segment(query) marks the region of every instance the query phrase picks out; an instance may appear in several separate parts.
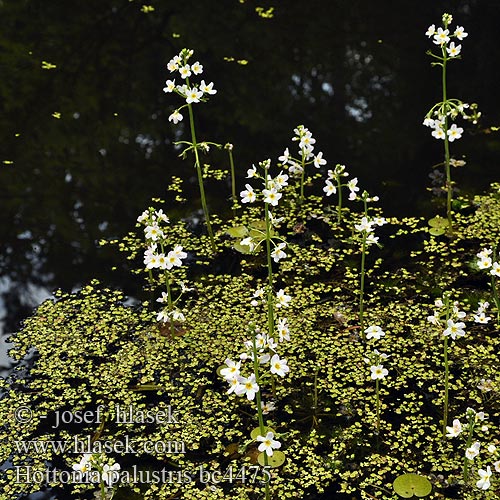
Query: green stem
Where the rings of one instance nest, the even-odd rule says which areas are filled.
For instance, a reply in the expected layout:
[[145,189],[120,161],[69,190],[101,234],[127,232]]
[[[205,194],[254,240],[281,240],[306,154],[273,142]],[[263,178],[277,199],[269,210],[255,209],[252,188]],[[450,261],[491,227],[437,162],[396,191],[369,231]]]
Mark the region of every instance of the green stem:
[[451,177],[450,160],[448,129],[449,122],[447,113],[449,108],[447,98],[447,84],[446,69],[447,59],[445,47],[443,45],[442,79],[443,105],[445,114],[444,119],[444,130],[445,136],[444,140],[445,158],[446,185],[447,189],[447,205],[446,205],[448,225],[448,231],[452,233],[452,199],[453,189]]
[[300,192],[300,198],[299,200],[302,204],[305,198],[304,195],[305,171],[305,152],[306,151],[302,150],[302,156],[301,163],[302,171],[301,175]]
[[377,377],[376,382],[376,423],[377,433],[380,434],[380,403],[379,384],[379,380]]
[[[466,444],[466,450],[471,446],[472,442],[473,433],[475,425],[475,414],[474,414],[469,417],[469,431]],[[464,455],[463,474],[463,478],[464,482],[467,482],[468,478],[468,472],[469,460],[466,455],[465,457]]]
[[[206,199],[203,181],[203,176],[199,156],[195,130],[193,110],[191,104],[188,104],[189,117],[192,145],[195,157],[195,167],[196,169],[200,192],[202,206],[205,217],[207,229],[213,251],[216,252],[216,246],[212,228],[211,226],[210,217],[207,204]],[[188,86],[189,82],[187,82]]]
[[[259,365],[257,348],[256,343],[256,330],[254,326],[252,329],[252,339],[253,359],[253,363],[254,371],[256,382],[260,389],[256,393],[256,402],[257,406],[259,427],[261,436],[266,436],[266,431],[265,427],[261,401],[261,393],[259,371]],[[270,489],[267,481],[265,485],[266,500],[270,500]],[[265,466],[269,466],[267,453],[264,452],[264,460]]]
[[364,297],[365,275],[365,268],[366,246],[366,242],[367,234],[365,230],[363,233],[362,251],[361,260],[360,285],[360,291],[359,314],[359,319],[362,338],[364,342],[366,340],[366,336],[364,330],[364,319],[363,315],[364,311]]
[[170,317],[170,330],[172,339],[174,338],[175,332],[175,331],[172,314],[173,310],[173,304],[171,292],[170,281],[170,276],[168,272],[165,272],[165,279],[167,291],[168,309],[169,307]]
[[234,160],[232,152],[232,146],[228,147],[227,146],[229,158],[230,163],[231,181],[231,186],[232,200],[234,204],[237,200],[236,193],[236,186],[235,171]]
[[[444,335],[444,363],[445,369],[444,392],[444,397],[443,420],[443,439],[447,438],[446,437],[446,429],[448,421],[449,394],[449,373],[448,350],[448,337]],[[449,297],[445,297],[446,313],[446,325],[450,317],[450,310]]]
[[342,201],[342,186],[340,180],[340,175],[338,178],[337,176],[338,196],[338,206],[337,210],[338,214],[338,224],[342,223],[341,222]]

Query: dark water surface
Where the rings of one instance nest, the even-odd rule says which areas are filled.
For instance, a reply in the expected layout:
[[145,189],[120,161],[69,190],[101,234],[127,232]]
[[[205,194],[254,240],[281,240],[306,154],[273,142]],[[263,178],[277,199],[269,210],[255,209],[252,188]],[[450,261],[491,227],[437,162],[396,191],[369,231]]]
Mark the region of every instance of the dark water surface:
[[[58,0],[0,1],[0,132],[2,137],[0,172],[0,287],[4,331],[14,331],[33,306],[57,287],[70,290],[94,277],[133,294],[135,288],[121,256],[97,246],[98,239],[124,236],[153,196],[165,196],[170,175],[179,175],[188,182],[192,204],[172,208],[183,217],[200,206],[191,163],[180,160],[171,143],[179,137],[188,139],[186,124],[170,125],[167,117],[180,102],[174,95],[163,93],[167,61],[183,47],[191,47],[204,67],[206,80],[214,82],[218,92],[209,102],[195,107],[199,138],[232,144],[241,181],[252,162],[277,157],[290,142],[294,126],[301,123],[310,129],[330,166],[343,162],[371,193],[378,194],[388,215],[425,214],[431,166],[442,161],[442,147],[421,124],[426,111],[441,98],[440,69],[431,67],[426,51],[434,47],[424,33],[430,24],[440,24],[441,14],[449,11],[470,35],[462,43],[463,60],[450,63],[449,95],[477,103],[483,114],[481,124],[452,145],[455,157],[467,156],[468,166],[453,172],[460,188],[473,193],[498,179],[500,135],[489,128],[500,125],[500,65],[499,36],[500,2],[494,0],[416,1],[321,0],[265,2],[264,11],[274,5],[274,18],[258,17],[255,2],[231,0],[205,1],[151,1],[154,12],[141,12],[143,2],[120,0],[73,2]],[[211,205],[218,209],[229,194],[227,183],[210,183]],[[224,156],[214,156],[213,165],[226,167]]]

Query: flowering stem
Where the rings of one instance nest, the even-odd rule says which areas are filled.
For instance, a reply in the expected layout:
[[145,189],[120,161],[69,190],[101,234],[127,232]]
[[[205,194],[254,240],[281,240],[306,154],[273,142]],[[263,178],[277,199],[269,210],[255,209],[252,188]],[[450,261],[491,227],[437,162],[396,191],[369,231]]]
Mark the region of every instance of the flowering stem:
[[228,151],[229,159],[230,163],[231,181],[231,186],[232,200],[234,204],[237,201],[236,190],[235,167],[234,164],[234,160],[232,152],[232,145],[228,144],[227,143],[226,148]]
[[444,139],[445,159],[446,184],[447,192],[447,210],[448,230],[451,234],[452,228],[452,196],[453,190],[451,178],[449,145],[448,128],[448,110],[449,108],[447,100],[447,79],[446,72],[447,56],[445,47],[443,46],[442,50],[443,54],[442,69],[442,87],[443,95],[444,117],[444,129],[445,135]]
[[377,432],[379,435],[380,431],[380,403],[379,384],[379,380],[377,377],[376,382],[376,424]]
[[169,312],[169,317],[170,327],[171,337],[173,338],[175,334],[175,332],[172,313],[173,311],[173,304],[171,292],[170,281],[170,276],[168,272],[165,272],[165,279],[167,291],[167,297]]
[[216,247],[213,232],[211,225],[210,218],[207,205],[203,181],[203,177],[201,167],[199,156],[195,130],[193,110],[192,109],[192,105],[188,103],[189,118],[191,135],[192,141],[192,145],[195,157],[195,166],[197,173],[201,199],[202,206],[204,213],[206,222],[207,230],[210,240],[212,249],[215,253]]
[[337,209],[338,215],[338,224],[342,223],[341,222],[342,201],[342,187],[340,179],[340,176],[338,176],[337,179],[338,199],[338,205]]
[[360,291],[359,314],[359,319],[362,337],[364,342],[366,339],[364,329],[364,320],[363,316],[364,310],[364,297],[365,267],[366,245],[366,240],[367,236],[366,231],[363,232],[362,251],[361,260],[360,283]]
[[[467,438],[466,446],[466,450],[471,447],[474,428],[475,426],[475,414],[471,414],[469,417],[468,435]],[[464,458],[463,473],[463,479],[465,483],[468,479],[468,470],[469,460],[467,456],[465,454]]]
[[[447,438],[446,437],[446,430],[448,419],[449,388],[449,374],[448,351],[448,337],[444,335],[444,356],[445,376],[444,385],[445,383],[444,392],[444,397],[443,420],[443,439]],[[449,297],[445,295],[446,315],[446,325],[448,321],[450,316],[450,310]]]
[[[261,437],[266,435],[266,431],[265,427],[261,401],[261,394],[259,372],[259,364],[257,348],[256,343],[256,330],[254,326],[252,329],[252,338],[253,360],[253,364],[256,383],[259,387],[259,389],[256,393],[256,400],[260,433]],[[266,500],[270,500],[270,495],[269,482],[267,481],[265,485]],[[266,452],[264,452],[264,460],[265,466],[268,466],[268,457]]]
[[301,204],[304,200],[304,192],[305,172],[305,152],[306,151],[302,150],[302,156],[301,163],[302,171],[301,175],[300,194],[300,198],[299,200]]

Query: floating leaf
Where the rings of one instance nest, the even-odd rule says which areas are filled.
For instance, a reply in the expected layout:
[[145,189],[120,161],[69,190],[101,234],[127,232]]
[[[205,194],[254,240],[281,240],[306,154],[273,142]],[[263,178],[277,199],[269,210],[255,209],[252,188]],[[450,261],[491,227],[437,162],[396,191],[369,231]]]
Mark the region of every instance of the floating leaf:
[[[278,450],[274,450],[273,455],[267,457],[268,464],[267,465],[271,467],[279,467],[284,463],[286,458],[284,453]],[[263,452],[258,455],[258,462],[261,466],[265,466],[265,452]]]
[[436,216],[428,221],[429,226],[430,226],[434,228],[444,228],[448,227],[448,220],[442,217],[438,216]]
[[399,475],[393,483],[394,491],[400,496],[404,498],[412,498],[413,496],[420,497],[426,497],[432,492],[432,486],[429,480],[425,477],[412,473]]
[[236,238],[241,238],[245,237],[248,233],[248,229],[244,226],[236,226],[227,230],[226,233],[230,236]]
[[445,233],[445,229],[433,227],[432,227],[429,229],[429,233],[434,236],[439,236],[444,234]]
[[243,254],[250,254],[252,253],[251,248],[249,245],[243,245],[238,241],[239,242],[235,242],[233,246],[235,250]]
[[[250,435],[253,440],[256,440],[259,435],[262,435],[260,429],[260,427],[257,427],[252,430]],[[273,434],[275,433],[274,429],[264,426],[264,435],[268,433],[269,432],[273,432]]]

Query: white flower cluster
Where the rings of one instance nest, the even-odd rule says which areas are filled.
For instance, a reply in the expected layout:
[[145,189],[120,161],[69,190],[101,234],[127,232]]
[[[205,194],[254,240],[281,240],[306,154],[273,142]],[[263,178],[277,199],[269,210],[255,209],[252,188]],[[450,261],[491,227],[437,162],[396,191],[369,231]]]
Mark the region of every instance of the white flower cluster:
[[[383,366],[382,362],[389,358],[390,356],[384,353],[379,352],[376,348],[371,353],[367,354],[363,359],[366,364],[370,365],[370,376],[372,380],[383,379],[389,374],[388,370]],[[365,330],[366,338],[374,338],[378,339],[385,334],[379,327],[375,326],[371,326]],[[369,337],[370,333],[372,334],[372,337]],[[374,331],[376,334],[374,335]]]
[[490,275],[500,277],[500,263],[497,261],[493,261],[492,254],[493,253],[491,248],[485,248],[480,251],[477,255],[478,258],[477,263],[478,268],[482,270],[488,270]]
[[167,69],[172,73],[178,73],[180,77],[186,83],[176,84],[175,79],[171,80],[167,80],[163,89],[164,93],[170,93],[174,92],[181,96],[185,101],[184,105],[177,109],[169,116],[169,121],[176,124],[184,118],[179,110],[189,105],[207,100],[207,96],[215,94],[217,92],[213,87],[213,82],[206,84],[204,79],[198,84],[194,84],[190,82],[189,78],[192,74],[196,76],[203,73],[203,66],[197,61],[192,64],[187,63],[194,53],[192,49],[183,49],[180,53],[172,58],[167,65]]
[[[144,255],[144,264],[147,270],[159,269],[165,272],[170,271],[176,267],[181,267],[183,263],[182,260],[187,258],[187,254],[181,245],[175,245],[173,249],[166,253],[165,250],[165,241],[166,229],[164,225],[170,222],[163,210],[146,209],[138,218],[137,222],[144,225],[144,230],[147,246]],[[157,301],[168,305],[157,314],[157,321],[167,322],[174,321],[185,321],[185,317],[181,311],[172,307],[179,300],[180,296],[174,301],[164,292],[162,292],[162,297],[158,298]],[[181,294],[190,290],[181,282]]]
[[114,483],[119,482],[119,472],[121,468],[120,464],[116,463],[112,459],[108,459],[104,454],[97,454],[85,453],[82,457],[79,463],[72,465],[72,469],[82,475],[82,483],[85,479],[89,482],[104,482],[108,488],[112,488]]
[[[288,181],[289,177],[281,171],[276,177],[272,178],[268,173],[271,161],[269,159],[259,163],[264,172],[264,176],[259,174],[255,165],[251,168],[247,170],[247,178],[252,178],[261,179],[263,184],[263,188],[260,196],[250,184],[245,185],[246,189],[240,192],[240,195],[242,203],[255,203],[261,196],[263,201],[266,205],[277,206],[282,196],[281,190],[288,185]],[[249,247],[249,251],[252,252],[256,250],[258,246],[262,244],[266,237],[266,233],[262,230],[262,238],[259,238],[254,235],[260,232],[254,229],[253,236],[248,236],[240,241],[240,245]],[[276,262],[288,256],[284,250],[287,245],[284,240],[276,244],[272,238],[273,249],[271,255],[272,259]],[[271,212],[268,210],[269,219],[272,226],[277,226],[282,222],[283,218],[274,218]]]
[[376,217],[372,219],[367,219],[369,217],[363,216],[360,223],[355,225],[355,229],[363,234],[365,241],[366,245],[378,244],[379,237],[374,236],[374,226],[381,226],[387,223],[384,217]]
[[300,176],[307,165],[312,164],[317,168],[327,164],[327,162],[323,157],[323,153],[318,151],[317,155],[313,153],[315,141],[317,140],[312,137],[312,133],[307,128],[302,125],[298,125],[294,130],[295,135],[291,140],[299,142],[299,147],[298,154],[301,158],[295,158],[291,156],[288,148],[286,148],[283,154],[277,159],[284,165],[288,165],[289,172],[293,175]]
[[[483,412],[477,412],[471,408],[467,408],[466,413],[466,418],[469,422],[465,425],[470,439],[476,426],[488,418],[487,414]],[[492,473],[491,466],[489,465],[484,469],[479,469],[478,474],[480,478],[475,484],[479,489],[486,490],[491,486],[491,480]],[[463,433],[464,427],[458,418],[453,420],[452,426],[446,426],[447,433],[446,436],[453,439]],[[481,446],[481,441],[475,441],[469,445],[465,451],[465,455],[466,459],[472,461],[480,454]],[[490,444],[486,449],[490,454],[498,458],[498,452],[497,448],[494,444]],[[500,459],[493,463],[493,468],[500,473]],[[481,425],[480,430],[485,433],[488,432],[488,426]]]
[[[459,320],[466,318],[466,313],[460,310],[458,302],[454,302],[451,310],[449,319],[445,322],[446,327],[443,332],[443,336],[450,337],[455,341],[457,337],[461,337],[465,336],[465,330],[466,324]],[[441,325],[441,317],[445,312],[445,304],[442,299],[436,299],[433,314],[427,317],[427,321],[434,325]]]
[[486,315],[488,309],[490,305],[489,302],[485,301],[479,301],[477,310],[473,313],[474,322],[481,324],[487,324],[491,319],[491,317]]
[[[338,192],[336,191],[342,187],[346,187],[350,190],[349,196],[349,200],[353,201],[358,197],[357,193],[359,190],[358,183],[358,179],[355,177],[350,180],[345,184],[342,184],[341,181],[342,177],[348,177],[349,175],[346,169],[345,165],[337,164],[334,169],[327,172],[328,176],[323,189],[327,197]],[[336,186],[335,184],[331,181],[336,181]]]

